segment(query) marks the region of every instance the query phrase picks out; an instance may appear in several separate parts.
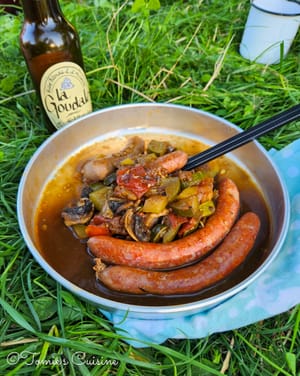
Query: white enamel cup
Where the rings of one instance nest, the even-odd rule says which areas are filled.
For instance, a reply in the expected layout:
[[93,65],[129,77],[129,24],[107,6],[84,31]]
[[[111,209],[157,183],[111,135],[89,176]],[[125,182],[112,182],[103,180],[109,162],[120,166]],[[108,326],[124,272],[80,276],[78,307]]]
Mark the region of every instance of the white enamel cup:
[[300,20],[300,5],[295,2],[286,0],[251,0],[251,6],[240,46],[240,54],[246,59],[263,64],[275,64],[280,62],[287,54],[298,31]]

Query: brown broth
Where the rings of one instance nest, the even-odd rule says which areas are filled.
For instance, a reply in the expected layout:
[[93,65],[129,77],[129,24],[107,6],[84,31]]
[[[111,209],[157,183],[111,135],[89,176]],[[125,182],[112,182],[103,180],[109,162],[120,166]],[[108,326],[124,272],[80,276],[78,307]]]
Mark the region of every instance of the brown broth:
[[[85,243],[75,238],[69,229],[65,226],[61,217],[62,210],[72,202],[76,202],[79,197],[82,185],[79,171],[80,165],[93,156],[99,156],[108,155],[119,150],[125,146],[127,137],[103,140],[86,148],[70,158],[56,173],[46,186],[39,203],[35,219],[35,231],[38,248],[45,259],[59,274],[76,285],[90,292],[103,297],[130,304],[155,305],[166,305],[186,303],[210,297],[222,292],[236,285],[256,270],[266,257],[266,251],[269,238],[269,213],[261,193],[247,172],[227,158],[223,157],[212,163],[218,163],[226,175],[234,180],[239,187],[241,198],[241,212],[252,210],[259,215],[262,225],[255,246],[246,261],[233,273],[226,279],[209,288],[193,294],[181,296],[165,296],[159,297],[151,295],[138,296],[111,291],[96,281],[95,274],[93,270],[93,258],[87,251]],[[192,155],[206,148],[203,144],[198,141],[177,136],[168,136],[168,141]],[[163,140],[167,137],[150,134],[144,136],[146,141],[154,138]]]

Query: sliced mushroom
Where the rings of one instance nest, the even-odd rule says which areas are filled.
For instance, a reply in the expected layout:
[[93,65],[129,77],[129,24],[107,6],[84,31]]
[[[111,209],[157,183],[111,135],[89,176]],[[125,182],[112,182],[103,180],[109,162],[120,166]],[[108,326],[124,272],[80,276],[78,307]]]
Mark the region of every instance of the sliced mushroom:
[[136,201],[126,201],[116,210],[116,214],[121,214],[125,212],[127,210],[131,208],[135,208],[139,206],[140,202],[140,200]]
[[151,232],[150,230],[145,224],[142,216],[137,213],[135,213],[133,209],[128,209],[125,214],[124,217],[124,225],[129,236],[136,241],[140,241],[145,242],[150,241]]
[[[122,212],[122,211],[122,207],[128,203],[127,201],[123,199],[118,197],[110,196],[108,199],[108,204],[113,213],[118,213]],[[125,210],[129,207],[125,207],[124,211]]]
[[101,213],[101,215],[107,218],[108,218],[112,219],[114,216],[114,214],[109,205],[108,200],[105,201],[100,213]]
[[165,210],[158,214],[154,213],[147,214],[146,213],[144,222],[147,227],[151,229],[154,225],[156,225],[159,220],[163,217],[167,215],[169,211],[170,210],[166,209]]
[[151,232],[149,228],[145,225],[142,215],[137,214],[132,218],[134,219],[133,223],[134,227],[134,231],[139,241],[146,242],[150,241],[151,237]]
[[90,186],[86,185],[82,188],[81,193],[81,198],[89,198],[89,195],[93,190]]
[[78,202],[76,206],[70,207],[65,208],[62,212],[62,216],[64,220],[65,225],[67,226],[71,226],[77,224],[84,224],[88,222],[92,217],[94,212],[94,206],[92,202],[87,198],[81,198]]
[[134,231],[132,224],[133,224],[133,220],[134,212],[132,208],[129,208],[124,215],[124,225],[126,230],[128,234],[133,240],[138,241],[140,241],[139,240],[135,234]]

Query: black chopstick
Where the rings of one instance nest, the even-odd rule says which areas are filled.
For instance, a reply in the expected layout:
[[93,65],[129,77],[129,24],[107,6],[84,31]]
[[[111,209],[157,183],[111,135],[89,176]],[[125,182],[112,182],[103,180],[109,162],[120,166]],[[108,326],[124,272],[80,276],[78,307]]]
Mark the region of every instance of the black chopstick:
[[184,168],[186,170],[190,170],[210,161],[235,149],[275,129],[292,121],[297,120],[300,116],[300,104],[292,107],[287,110],[280,113],[263,122],[237,134],[230,138],[223,141],[212,147],[189,158],[187,163]]

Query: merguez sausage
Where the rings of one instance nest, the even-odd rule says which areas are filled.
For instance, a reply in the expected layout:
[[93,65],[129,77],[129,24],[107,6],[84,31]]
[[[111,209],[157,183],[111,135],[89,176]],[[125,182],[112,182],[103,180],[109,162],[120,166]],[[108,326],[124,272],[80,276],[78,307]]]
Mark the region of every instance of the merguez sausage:
[[249,211],[241,217],[218,248],[202,261],[194,265],[171,271],[152,271],[124,266],[111,266],[101,269],[101,262],[95,267],[97,276],[99,280],[112,290],[116,290],[122,292],[137,294],[144,294],[149,293],[161,295],[167,295],[191,293],[199,291],[214,284],[226,277],[243,262],[252,248],[259,231],[260,221],[257,215]]
[[216,207],[215,213],[211,215],[204,227],[185,237],[175,241],[161,244],[146,242],[136,242],[114,238],[107,236],[96,236],[89,239],[87,244],[93,255],[106,263],[130,266],[147,269],[165,269],[180,266],[195,261],[206,254],[220,243],[230,230],[238,216],[240,204],[239,193],[237,186],[230,178],[223,178],[219,184],[219,195]]

